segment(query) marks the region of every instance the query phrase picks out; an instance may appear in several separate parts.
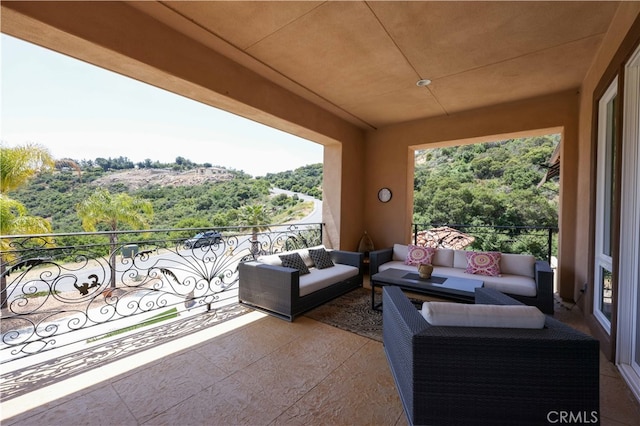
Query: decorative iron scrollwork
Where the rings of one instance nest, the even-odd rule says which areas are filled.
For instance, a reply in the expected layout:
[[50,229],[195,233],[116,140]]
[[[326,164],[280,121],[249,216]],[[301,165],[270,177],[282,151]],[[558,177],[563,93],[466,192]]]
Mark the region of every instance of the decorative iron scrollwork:
[[[0,347],[3,362],[64,346],[86,339],[89,329],[100,335],[105,327],[112,329],[117,322],[123,330],[133,325],[152,323],[149,319],[168,309],[175,309],[176,316],[183,316],[197,312],[206,312],[224,300],[237,301],[238,263],[266,254],[276,253],[296,248],[320,244],[322,236],[320,225],[288,226],[270,227],[278,230],[255,234],[248,227],[248,233],[225,233],[222,239],[211,244],[184,248],[184,239],[160,237],[167,231],[144,231],[135,243],[124,242],[113,248],[109,242],[109,233],[81,233],[94,239],[103,238],[103,244],[63,244],[64,236],[45,236],[0,237],[11,238],[11,252],[2,252],[2,286],[0,294],[3,308],[0,335]],[[134,233],[126,232],[117,238],[122,241]],[[221,297],[225,292],[235,296]],[[18,259],[7,263],[8,258]],[[125,257],[122,249],[127,246]]]
[[99,282],[98,284],[98,276],[94,274],[90,274],[88,278],[92,280],[91,284],[90,284],[86,282],[81,285],[83,286],[78,286],[75,282],[74,285],[78,290],[82,296],[85,296],[89,294],[89,289],[101,286]]

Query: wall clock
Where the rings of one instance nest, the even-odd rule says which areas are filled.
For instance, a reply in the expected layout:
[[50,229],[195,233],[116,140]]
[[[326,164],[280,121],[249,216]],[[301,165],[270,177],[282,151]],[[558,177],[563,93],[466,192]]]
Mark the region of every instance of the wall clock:
[[392,197],[392,193],[390,189],[385,187],[386,188],[381,188],[378,192],[378,198],[381,202],[385,203],[390,201]]

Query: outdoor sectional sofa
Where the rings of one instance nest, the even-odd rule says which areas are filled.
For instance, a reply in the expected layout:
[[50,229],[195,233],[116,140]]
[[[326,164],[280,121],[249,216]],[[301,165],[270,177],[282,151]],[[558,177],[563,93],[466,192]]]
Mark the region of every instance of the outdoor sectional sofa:
[[[384,349],[409,423],[417,425],[540,425],[558,423],[571,417],[573,424],[599,424],[599,341],[572,328],[548,316],[543,319],[544,328],[535,329],[445,326],[432,326],[398,287],[383,287],[383,337]],[[493,289],[480,288],[476,290],[476,304],[503,305],[521,305],[521,303]]]
[[[291,321],[303,313],[349,291],[362,286],[364,255],[361,253],[337,250],[326,250],[333,265],[321,269],[308,254],[310,250],[325,250],[322,246],[258,257],[256,261],[245,262],[238,265],[239,279],[239,299],[240,303],[277,317]],[[282,256],[287,256],[295,253],[300,254],[309,272],[303,275],[299,268],[282,266]]]
[[[538,307],[545,314],[553,315],[554,309],[553,284],[553,272],[548,262],[536,259],[530,255],[501,253],[500,264],[501,272],[499,276],[473,275],[464,272],[467,265],[466,250],[436,249],[432,262],[434,267],[433,274],[482,280],[485,287],[496,289],[527,305]],[[416,265],[405,265],[410,245],[396,244],[393,247],[370,252],[370,275],[372,276],[378,272],[391,268],[400,269],[416,272]]]

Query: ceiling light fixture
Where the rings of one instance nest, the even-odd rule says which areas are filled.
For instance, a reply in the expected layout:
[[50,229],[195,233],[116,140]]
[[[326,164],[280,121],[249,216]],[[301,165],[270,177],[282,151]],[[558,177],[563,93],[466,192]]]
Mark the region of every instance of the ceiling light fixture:
[[427,79],[420,79],[422,80],[418,80],[416,84],[417,86],[422,87],[429,86],[427,85],[431,84],[431,80]]

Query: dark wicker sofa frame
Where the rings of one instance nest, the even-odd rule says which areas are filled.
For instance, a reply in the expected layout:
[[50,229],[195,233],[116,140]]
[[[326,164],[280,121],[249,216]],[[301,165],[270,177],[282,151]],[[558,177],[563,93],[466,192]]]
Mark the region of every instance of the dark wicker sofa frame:
[[299,293],[299,270],[281,266],[268,265],[256,261],[238,264],[239,282],[239,303],[289,321],[309,310],[362,285],[363,281],[363,269],[364,255],[361,253],[337,250],[331,250],[329,253],[334,263],[344,264],[356,267],[360,270],[357,275],[301,297]]
[[[534,268],[535,268],[536,296],[532,297],[518,295],[508,294],[511,297],[527,305],[538,307],[545,314],[553,315],[554,310],[553,283],[553,278],[554,274],[548,262],[541,260],[536,260]],[[393,248],[387,248],[370,252],[370,275],[378,274],[380,265],[392,261],[393,255]]]
[[[584,423],[599,425],[599,341],[547,316],[545,328],[533,330],[516,329],[431,326],[398,287],[383,287],[383,342],[385,351],[409,424],[442,425],[540,425],[556,423],[562,414],[565,418],[582,419]],[[481,288],[476,290],[476,303],[491,304],[519,304],[521,303],[493,289]]]

